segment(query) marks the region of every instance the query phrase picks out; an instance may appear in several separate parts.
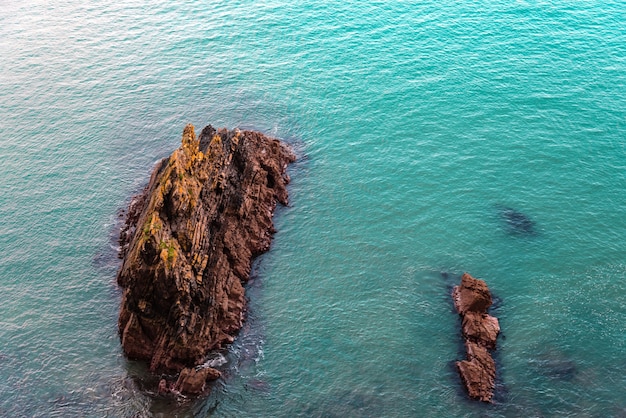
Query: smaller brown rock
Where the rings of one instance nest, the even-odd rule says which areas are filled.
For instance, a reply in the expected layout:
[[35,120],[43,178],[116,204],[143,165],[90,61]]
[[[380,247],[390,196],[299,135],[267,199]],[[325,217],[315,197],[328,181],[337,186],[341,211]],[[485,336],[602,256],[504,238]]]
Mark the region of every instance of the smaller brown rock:
[[185,368],[181,371],[173,389],[183,394],[187,394],[196,395],[201,393],[204,391],[207,380],[217,380],[222,374],[217,370],[209,367],[197,369],[193,368]]
[[491,402],[495,388],[496,366],[489,349],[495,349],[497,337],[500,331],[498,319],[487,314],[487,309],[491,306],[492,300],[490,292],[485,282],[474,278],[466,273],[462,276],[461,284],[453,289],[452,295],[456,309],[462,318],[462,333],[465,343],[467,359],[456,363],[461,379],[470,397],[485,402]]

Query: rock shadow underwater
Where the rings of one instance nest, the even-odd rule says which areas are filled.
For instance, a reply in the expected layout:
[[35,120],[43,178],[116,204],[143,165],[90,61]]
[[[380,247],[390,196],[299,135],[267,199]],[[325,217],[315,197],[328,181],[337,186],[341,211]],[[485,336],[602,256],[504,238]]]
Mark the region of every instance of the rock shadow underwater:
[[533,236],[537,236],[539,231],[535,221],[527,214],[519,210],[512,207],[500,204],[494,205],[498,218],[503,229],[510,235],[531,237]]

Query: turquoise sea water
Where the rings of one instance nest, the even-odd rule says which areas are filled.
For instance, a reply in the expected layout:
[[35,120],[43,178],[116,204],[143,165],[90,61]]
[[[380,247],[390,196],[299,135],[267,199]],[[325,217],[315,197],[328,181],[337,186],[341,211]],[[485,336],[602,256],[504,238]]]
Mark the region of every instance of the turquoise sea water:
[[[618,1],[597,1],[251,2],[136,1],[114,2],[4,0],[0,12],[0,416],[15,417],[184,417],[451,417],[626,417],[626,4]],[[276,211],[277,232],[271,251],[257,260],[249,291],[251,317],[221,366],[225,376],[206,397],[181,403],[151,395],[157,383],[141,365],[123,359],[116,328],[120,293],[114,281],[117,269],[116,238],[120,211],[147,181],[153,163],[177,147],[185,123],[257,129],[293,143],[301,158],[291,169],[290,206]],[[497,352],[499,379],[495,406],[467,401],[452,363],[463,357],[457,316],[453,313],[448,291],[464,270],[487,281],[499,301],[492,313],[499,317],[503,333]],[[534,221],[536,234],[514,233],[501,218],[502,207],[514,208]]]

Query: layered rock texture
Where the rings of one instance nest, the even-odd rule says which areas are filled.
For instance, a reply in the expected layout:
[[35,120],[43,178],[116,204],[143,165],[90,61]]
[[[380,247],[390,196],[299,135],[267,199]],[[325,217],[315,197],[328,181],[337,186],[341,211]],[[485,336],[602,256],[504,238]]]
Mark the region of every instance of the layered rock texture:
[[465,343],[467,359],[456,363],[460,376],[471,398],[477,399],[486,402],[491,402],[494,394],[496,373],[495,363],[489,351],[495,348],[497,337],[500,331],[498,319],[487,314],[488,309],[492,303],[491,294],[485,282],[474,278],[466,273],[462,276],[460,285],[454,287],[452,294],[455,307],[462,318],[462,333]]
[[248,279],[253,258],[269,249],[273,229],[272,214],[278,201],[286,206],[288,199],[286,166],[296,158],[285,144],[256,132],[219,130],[207,125],[197,139],[192,125],[187,125],[183,133],[181,146],[169,157],[158,163],[143,194],[131,203],[126,224],[120,235],[123,262],[117,277],[118,284],[124,289],[118,325],[123,349],[128,358],[148,361],[153,372],[178,372],[187,368],[180,376],[176,386],[191,393],[199,391],[205,379],[215,378],[219,375],[212,371],[199,373],[189,368],[201,364],[208,352],[233,341],[233,335],[242,326],[246,303],[243,286]]

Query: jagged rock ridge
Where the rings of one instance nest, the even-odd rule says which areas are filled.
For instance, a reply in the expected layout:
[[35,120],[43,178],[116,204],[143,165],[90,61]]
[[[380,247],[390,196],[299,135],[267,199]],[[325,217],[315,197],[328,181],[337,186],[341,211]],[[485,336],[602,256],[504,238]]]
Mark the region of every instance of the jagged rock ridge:
[[129,358],[148,361],[152,371],[175,372],[201,363],[208,352],[233,341],[233,335],[242,325],[245,309],[244,284],[248,279],[253,258],[269,249],[273,229],[272,214],[277,202],[288,203],[286,166],[296,158],[285,144],[256,132],[222,129],[218,131],[208,125],[197,139],[192,125],[186,125],[182,138],[182,145],[167,158],[158,163],[143,194],[131,203],[125,227],[119,237],[124,259],[116,281],[124,289],[118,323],[123,351]]
[[491,294],[485,282],[466,273],[462,276],[460,285],[453,288],[452,296],[456,310],[462,318],[462,334],[464,339],[467,356],[466,360],[456,362],[457,369],[470,397],[486,402],[491,402],[494,394],[496,374],[496,368],[495,363],[489,351],[495,348],[497,337],[500,331],[498,319],[487,314],[488,309],[492,303]]

